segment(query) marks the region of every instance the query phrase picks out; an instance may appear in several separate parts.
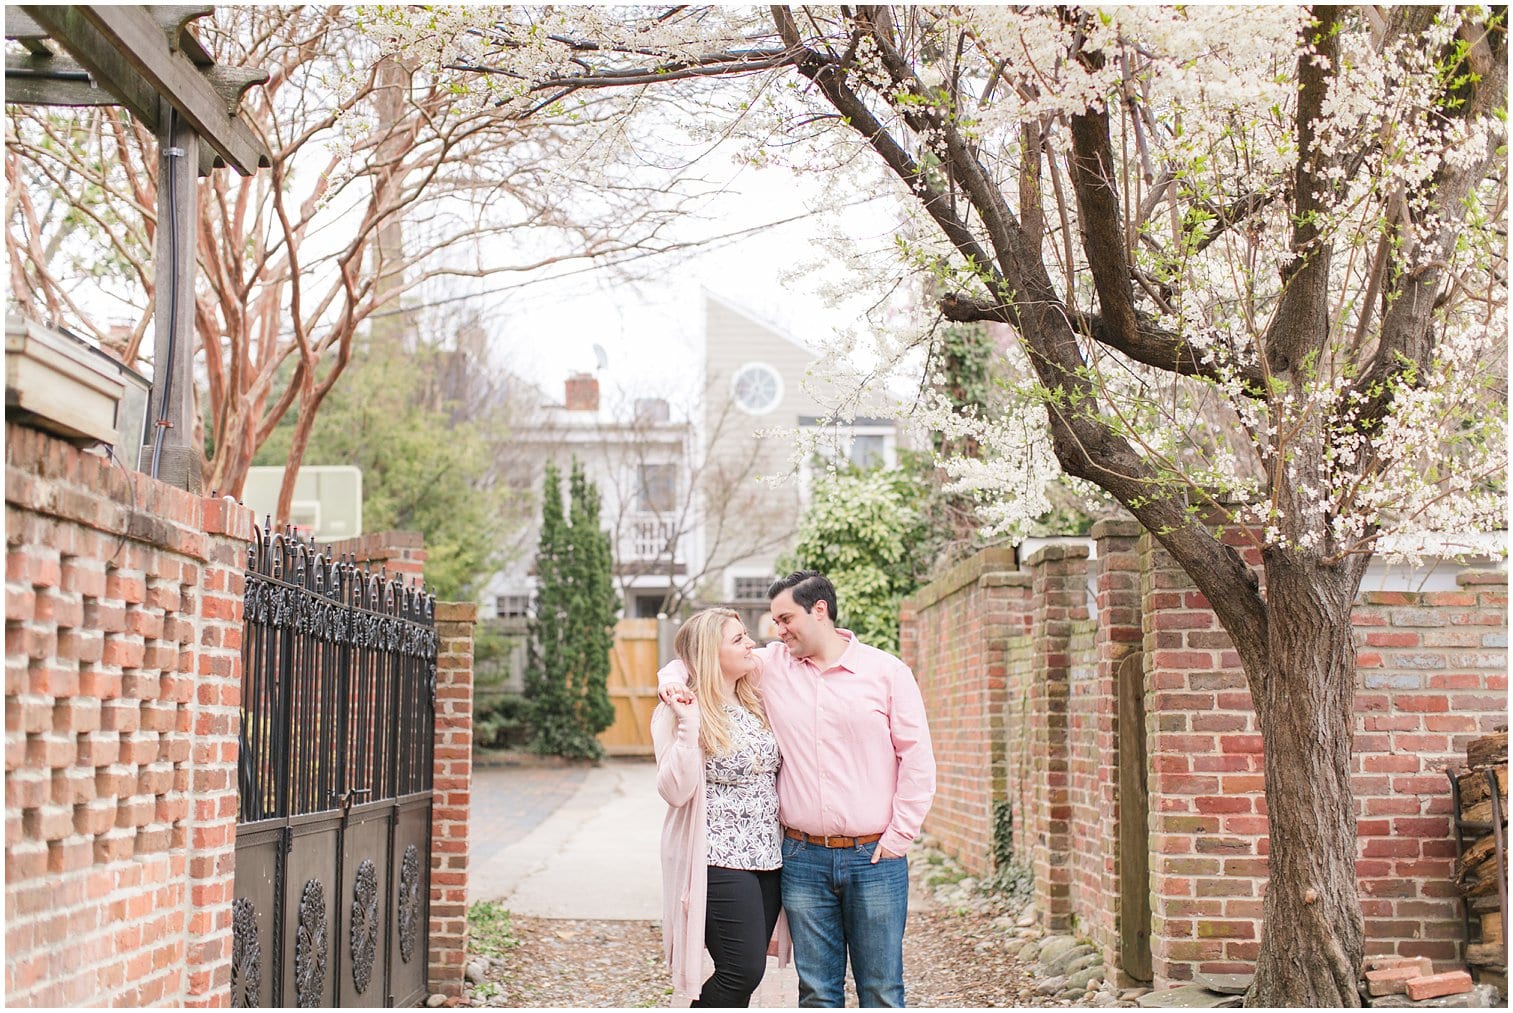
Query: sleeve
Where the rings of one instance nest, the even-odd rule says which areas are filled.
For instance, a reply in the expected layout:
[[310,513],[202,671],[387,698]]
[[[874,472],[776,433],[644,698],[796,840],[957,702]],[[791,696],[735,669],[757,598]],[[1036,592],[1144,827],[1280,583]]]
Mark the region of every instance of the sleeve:
[[912,671],[900,663],[893,676],[889,719],[890,733],[898,765],[897,785],[893,802],[893,817],[880,842],[881,846],[895,854],[903,855],[919,832],[932,801],[936,786],[936,765],[922,697]]
[[[683,662],[675,657],[658,671],[658,692],[670,685],[687,685],[687,669]],[[653,722],[655,726],[655,714],[654,714]]]
[[[659,693],[669,685],[682,684],[687,685],[687,668],[680,659],[674,658],[658,671],[658,689]],[[756,649],[754,653],[761,663],[757,672],[752,681],[759,687],[767,668],[778,656],[779,642],[773,642]]]
[[657,788],[659,795],[672,807],[686,806],[698,789],[704,758],[699,743],[699,723],[696,715],[689,720],[681,721],[673,710],[665,704],[659,704],[654,711],[651,724],[657,767]]

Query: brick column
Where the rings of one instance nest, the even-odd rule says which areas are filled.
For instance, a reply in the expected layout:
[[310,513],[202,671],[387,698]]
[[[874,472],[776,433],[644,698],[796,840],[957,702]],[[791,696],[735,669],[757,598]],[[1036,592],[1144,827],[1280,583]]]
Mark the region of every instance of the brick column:
[[1030,757],[1034,798],[1031,851],[1037,909],[1043,926],[1055,932],[1071,927],[1070,886],[1070,818],[1068,752],[1068,699],[1071,662],[1069,646],[1073,623],[1087,618],[1086,597],[1087,548],[1080,546],[1050,545],[1033,554],[1025,563],[1033,576],[1031,599],[1033,609],[1034,677],[1029,700],[1033,748]]
[[1096,733],[1095,752],[1097,759],[1093,790],[1096,826],[1089,848],[1096,856],[1098,902],[1089,902],[1075,912],[1093,940],[1103,949],[1105,968],[1121,968],[1120,937],[1122,924],[1120,850],[1120,780],[1119,669],[1126,659],[1139,653],[1142,639],[1138,541],[1142,528],[1133,518],[1097,521],[1090,532],[1096,544],[1096,561],[1093,565],[1097,619],[1095,641],[1096,681],[1089,704]]
[[478,608],[475,603],[437,603],[435,617],[439,640],[436,696],[429,944],[429,991],[459,998],[462,993],[468,936],[467,919],[468,824],[470,801],[473,694],[473,637]]
[[423,579],[424,565],[428,556],[423,544],[423,537],[419,532],[393,530],[374,532],[330,543],[329,549],[336,555],[348,554],[358,562],[367,565],[375,572],[386,570],[389,576],[400,575],[412,583]]
[[204,501],[204,531],[225,537],[207,539],[205,564],[201,571],[199,649],[193,702],[189,708],[192,803],[188,825],[189,922],[186,958],[187,1006],[230,1006],[236,830],[239,816],[238,782],[240,709],[243,678],[243,614],[247,549],[255,531],[252,511],[226,499]]
[[[1151,947],[1156,986],[1191,979],[1195,971],[1239,973],[1251,971],[1259,946],[1259,920],[1266,876],[1264,772],[1261,740],[1244,674],[1229,636],[1189,577],[1148,534],[1141,538],[1150,805]],[[1257,565],[1254,549],[1241,549],[1251,566]]]

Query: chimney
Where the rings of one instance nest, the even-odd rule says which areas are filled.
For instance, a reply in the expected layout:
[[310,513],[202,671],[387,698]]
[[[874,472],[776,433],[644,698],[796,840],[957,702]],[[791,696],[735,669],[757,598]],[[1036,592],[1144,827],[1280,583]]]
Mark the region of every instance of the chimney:
[[599,383],[594,375],[586,373],[576,373],[568,377],[565,384],[565,408],[570,411],[598,412],[599,408]]

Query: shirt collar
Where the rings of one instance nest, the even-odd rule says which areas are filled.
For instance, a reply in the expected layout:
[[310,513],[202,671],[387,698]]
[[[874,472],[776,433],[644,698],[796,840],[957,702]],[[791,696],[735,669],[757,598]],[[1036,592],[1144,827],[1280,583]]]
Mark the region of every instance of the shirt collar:
[[832,667],[841,667],[854,674],[858,671],[856,664],[861,642],[853,632],[837,627],[836,632],[848,641],[847,647]]

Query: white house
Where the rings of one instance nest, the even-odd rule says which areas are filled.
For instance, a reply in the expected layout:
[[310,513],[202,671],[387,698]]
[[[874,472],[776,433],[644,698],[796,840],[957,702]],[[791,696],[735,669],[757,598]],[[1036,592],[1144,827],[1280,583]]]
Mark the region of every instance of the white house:
[[[621,408],[602,404],[598,377],[582,373],[567,378],[561,402],[526,386],[536,403],[510,443],[517,458],[510,481],[538,496],[546,460],[556,460],[564,474],[575,455],[603,494],[602,517],[613,538],[617,573],[627,618],[653,617],[668,607],[722,603],[740,608],[754,629],[766,608],[766,589],[777,574],[779,558],[790,549],[808,489],[805,454],[796,452],[798,430],[818,431],[821,453],[846,456],[860,464],[892,466],[897,461],[898,427],[892,420],[861,417],[840,425],[827,422],[831,412],[806,389],[805,380],[817,353],[741,306],[704,290],[698,344],[703,350],[703,391],[698,403],[681,410],[663,397],[642,397]],[[527,531],[520,557],[491,581],[485,593],[484,615],[523,619],[533,590],[530,568],[537,532]]]

